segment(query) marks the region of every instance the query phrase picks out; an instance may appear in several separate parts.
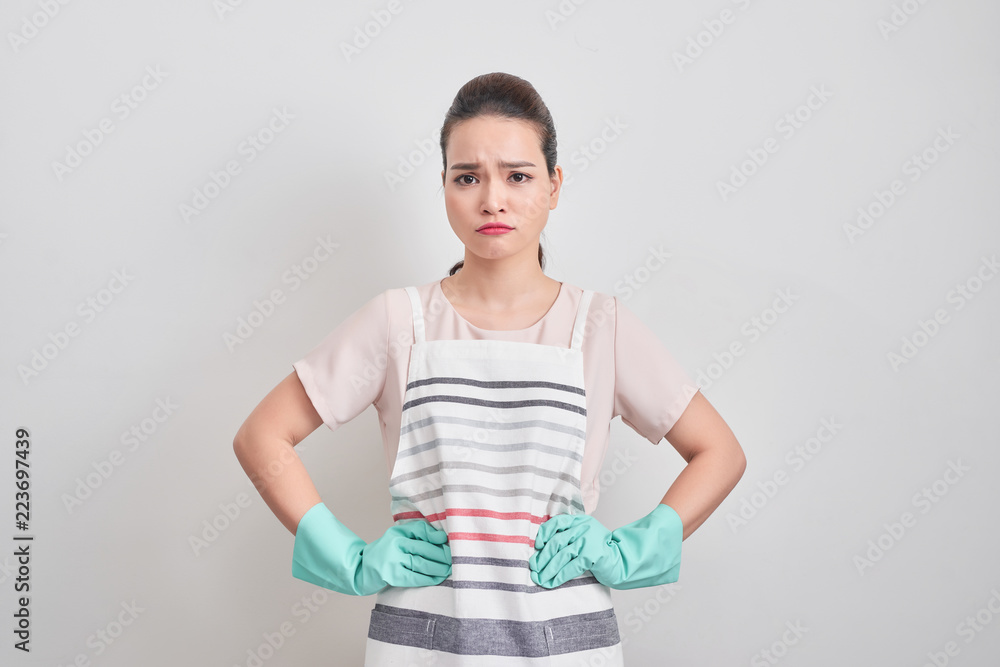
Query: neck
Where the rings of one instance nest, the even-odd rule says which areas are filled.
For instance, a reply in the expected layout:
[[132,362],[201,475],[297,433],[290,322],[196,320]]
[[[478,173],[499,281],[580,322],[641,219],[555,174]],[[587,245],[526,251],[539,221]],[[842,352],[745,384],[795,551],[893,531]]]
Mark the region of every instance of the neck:
[[539,265],[536,247],[531,256],[509,257],[498,260],[483,259],[467,251],[462,269],[445,280],[441,286],[447,285],[449,296],[453,302],[474,303],[487,310],[501,311],[514,309],[538,297],[540,292],[547,293],[556,281],[546,276]]

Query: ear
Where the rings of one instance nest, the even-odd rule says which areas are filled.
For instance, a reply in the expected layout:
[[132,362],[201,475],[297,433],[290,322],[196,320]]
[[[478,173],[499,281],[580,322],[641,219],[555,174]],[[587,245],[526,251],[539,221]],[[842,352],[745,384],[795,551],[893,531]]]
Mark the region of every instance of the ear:
[[556,208],[562,188],[563,180],[563,172],[561,166],[557,165],[554,168],[554,174],[550,177],[551,191],[549,208],[551,210]]

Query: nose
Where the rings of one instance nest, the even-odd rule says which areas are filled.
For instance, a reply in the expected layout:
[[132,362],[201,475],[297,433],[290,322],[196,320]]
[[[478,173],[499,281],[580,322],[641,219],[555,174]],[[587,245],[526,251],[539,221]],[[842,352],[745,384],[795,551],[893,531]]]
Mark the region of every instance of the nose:
[[504,193],[503,184],[497,179],[491,178],[482,190],[483,194],[482,208],[482,212],[489,214],[495,214],[505,210]]

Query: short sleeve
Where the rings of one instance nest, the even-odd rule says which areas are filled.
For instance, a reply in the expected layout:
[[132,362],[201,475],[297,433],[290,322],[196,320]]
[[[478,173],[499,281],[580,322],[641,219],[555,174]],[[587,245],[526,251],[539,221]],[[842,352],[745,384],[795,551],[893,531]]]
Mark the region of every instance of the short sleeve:
[[292,364],[310,400],[325,424],[332,430],[356,417],[380,397],[384,387],[387,373],[386,363],[389,325],[387,292],[383,292],[367,302],[344,320],[304,357]]
[[658,444],[680,417],[699,387],[651,329],[614,296],[616,309],[614,350],[615,368],[614,416],[621,415],[623,422],[654,444]]

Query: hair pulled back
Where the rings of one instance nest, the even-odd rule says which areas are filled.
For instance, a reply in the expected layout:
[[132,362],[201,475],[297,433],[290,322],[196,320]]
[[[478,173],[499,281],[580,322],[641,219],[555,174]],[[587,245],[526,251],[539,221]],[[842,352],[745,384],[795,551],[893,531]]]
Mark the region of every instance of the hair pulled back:
[[[508,73],[494,72],[475,77],[461,87],[446,114],[440,135],[440,143],[445,171],[447,166],[446,151],[451,132],[458,123],[480,116],[491,116],[523,120],[532,125],[538,135],[549,176],[554,175],[557,158],[557,146],[555,126],[549,111],[534,87],[528,81]],[[452,276],[464,266],[464,259],[457,262],[448,272]],[[544,269],[544,255],[541,243],[539,243],[538,254],[539,265]]]

